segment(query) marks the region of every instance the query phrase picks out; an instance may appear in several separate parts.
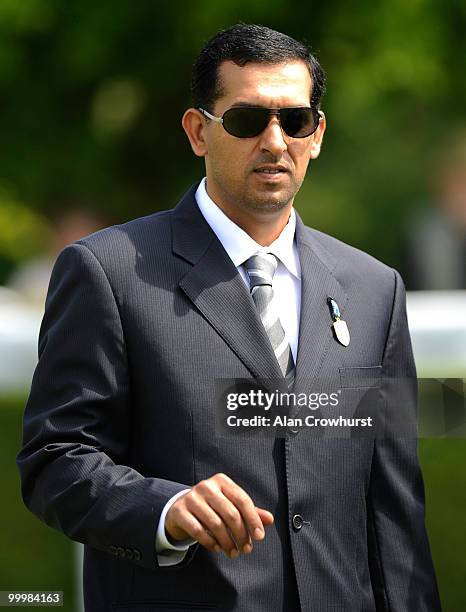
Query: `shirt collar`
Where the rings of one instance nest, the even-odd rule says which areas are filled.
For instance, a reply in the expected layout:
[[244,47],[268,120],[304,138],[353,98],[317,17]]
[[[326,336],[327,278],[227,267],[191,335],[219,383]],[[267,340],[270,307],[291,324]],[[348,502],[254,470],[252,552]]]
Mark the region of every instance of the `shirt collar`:
[[195,196],[199,208],[206,221],[214,232],[236,267],[240,266],[250,257],[259,253],[273,253],[296,278],[300,279],[300,270],[299,259],[296,246],[294,242],[296,222],[296,214],[293,207],[288,222],[276,240],[270,246],[263,246],[254,241],[246,232],[232,221],[214,202],[207,193],[206,186],[206,178],[204,177],[198,186]]

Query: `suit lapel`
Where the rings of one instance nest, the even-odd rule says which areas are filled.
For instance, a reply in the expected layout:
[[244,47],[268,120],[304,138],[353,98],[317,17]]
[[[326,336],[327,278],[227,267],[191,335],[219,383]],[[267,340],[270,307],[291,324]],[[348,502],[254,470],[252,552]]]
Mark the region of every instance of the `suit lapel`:
[[332,327],[332,321],[327,303],[327,296],[335,298],[343,314],[347,299],[347,295],[335,274],[336,262],[317,240],[310,229],[304,226],[301,220],[297,215],[296,237],[301,267],[302,290],[301,299],[301,312],[298,349],[294,392],[310,392],[310,383],[315,382],[322,370],[331,342],[335,342]]
[[173,252],[193,265],[179,283],[181,289],[211,325],[256,378],[283,378],[272,348],[252,299],[243,281],[230,258],[200,212],[193,196],[198,185],[194,185],[174,211],[172,217]]
[[[192,187],[173,211],[172,224],[173,252],[192,265],[178,285],[194,305],[256,378],[282,379],[282,374],[255,306],[245,285],[228,255],[200,212],[195,199],[197,184]],[[348,296],[335,274],[337,262],[324,248],[310,229],[305,227],[297,214],[296,238],[301,267],[302,282],[301,311],[298,351],[296,365],[295,392],[308,390],[310,382],[315,381],[321,371],[331,342],[335,342],[327,300],[328,295],[336,300],[343,314]]]

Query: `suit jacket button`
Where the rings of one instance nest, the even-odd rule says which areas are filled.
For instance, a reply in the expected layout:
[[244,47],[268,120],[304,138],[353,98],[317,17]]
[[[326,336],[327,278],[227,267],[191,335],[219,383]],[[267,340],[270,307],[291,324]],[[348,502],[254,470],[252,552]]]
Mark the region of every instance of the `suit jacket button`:
[[125,556],[125,552],[124,548],[120,547],[117,548],[117,553],[119,557],[124,558]]
[[133,557],[135,561],[140,561],[142,557],[141,553],[138,549],[134,549],[133,552]]
[[125,555],[127,559],[132,560],[133,558],[133,551],[131,549],[127,548],[125,550]]
[[302,529],[304,522],[302,516],[298,514],[295,514],[292,518],[292,524],[295,531],[298,531]]

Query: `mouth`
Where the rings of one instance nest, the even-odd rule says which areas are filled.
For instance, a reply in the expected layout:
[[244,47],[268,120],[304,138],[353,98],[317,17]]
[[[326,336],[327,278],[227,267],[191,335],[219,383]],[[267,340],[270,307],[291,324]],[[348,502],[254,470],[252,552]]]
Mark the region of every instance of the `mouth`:
[[266,165],[262,165],[264,166],[258,166],[260,167],[254,169],[254,172],[257,173],[272,174],[270,175],[289,172],[288,171],[284,166]]
[[288,170],[282,166],[268,165],[264,165],[254,169],[254,173],[260,177],[269,180],[275,180],[279,179],[288,174]]

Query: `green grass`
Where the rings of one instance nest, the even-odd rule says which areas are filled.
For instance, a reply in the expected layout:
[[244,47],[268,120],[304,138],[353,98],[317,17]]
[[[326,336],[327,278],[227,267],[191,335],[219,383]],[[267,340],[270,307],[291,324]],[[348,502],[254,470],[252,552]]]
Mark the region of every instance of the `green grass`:
[[426,495],[427,525],[439,586],[444,612],[461,612],[466,609],[466,462],[466,439],[427,439],[420,441],[419,454],[424,476]]

